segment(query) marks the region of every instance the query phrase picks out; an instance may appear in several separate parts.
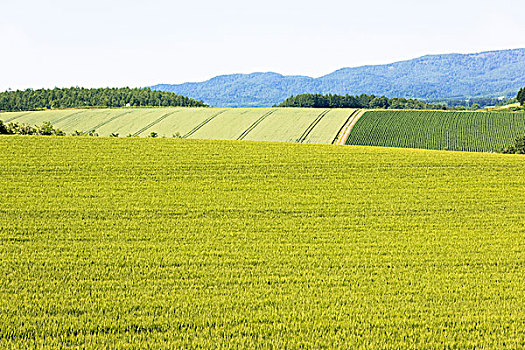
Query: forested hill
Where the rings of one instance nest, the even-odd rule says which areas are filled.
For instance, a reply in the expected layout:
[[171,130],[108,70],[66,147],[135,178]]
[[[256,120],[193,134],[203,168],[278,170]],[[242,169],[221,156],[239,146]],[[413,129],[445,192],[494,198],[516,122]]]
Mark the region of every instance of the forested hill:
[[16,91],[11,91],[0,93],[0,111],[16,111],[35,110],[49,108],[55,109],[60,108],[103,107],[124,107],[126,106],[137,107],[160,106],[165,107],[202,107],[206,106],[203,102],[169,92],[154,91],[150,89],[124,88],[107,88],[89,89],[74,87],[76,88],[63,88]]
[[373,94],[379,96],[435,100],[442,99],[459,99],[477,97],[515,97],[519,89],[525,86],[525,48],[472,54],[457,54],[431,55],[409,60],[383,65],[344,68],[319,78],[312,78],[304,76],[285,76],[275,73],[260,73],[219,76],[201,83],[188,83],[176,85],[163,84],[153,86],[152,89],[177,93],[197,99],[214,106],[234,107],[239,106],[271,106],[279,103],[291,95],[308,94],[331,94],[348,95]]

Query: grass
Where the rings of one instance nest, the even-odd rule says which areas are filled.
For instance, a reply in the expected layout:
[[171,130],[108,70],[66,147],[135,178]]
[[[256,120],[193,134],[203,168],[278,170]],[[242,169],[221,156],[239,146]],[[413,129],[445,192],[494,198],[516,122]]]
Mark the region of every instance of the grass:
[[429,111],[369,111],[364,114],[354,127],[346,144],[357,145],[416,148],[455,150],[462,151],[497,152],[512,144],[516,138],[525,134],[525,113],[454,112]]
[[456,349],[475,348],[524,348],[525,340],[525,156],[319,145],[134,138],[34,137],[0,136],[0,348],[220,348],[298,348],[303,347]]

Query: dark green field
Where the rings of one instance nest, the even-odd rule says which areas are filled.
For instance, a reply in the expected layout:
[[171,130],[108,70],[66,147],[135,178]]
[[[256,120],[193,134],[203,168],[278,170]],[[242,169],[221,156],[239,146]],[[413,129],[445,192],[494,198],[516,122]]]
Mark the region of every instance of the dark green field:
[[525,156],[322,145],[133,138],[35,137],[0,136],[0,349],[29,348],[253,348],[474,349],[521,349],[525,344]]
[[453,112],[431,111],[388,111],[367,111],[355,125],[347,141],[348,145],[357,145],[450,150],[486,152],[499,152],[504,148],[513,144],[514,139],[525,134],[525,113]]

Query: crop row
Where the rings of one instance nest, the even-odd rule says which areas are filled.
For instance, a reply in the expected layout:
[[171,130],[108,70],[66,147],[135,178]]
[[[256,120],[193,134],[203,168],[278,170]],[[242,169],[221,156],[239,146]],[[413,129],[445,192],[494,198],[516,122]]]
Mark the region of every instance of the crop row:
[[515,113],[454,112],[430,111],[369,111],[364,114],[354,127],[346,144],[395,147],[456,150],[461,151],[474,151],[491,152],[500,151],[505,147],[511,145],[516,137],[525,135],[525,114]]

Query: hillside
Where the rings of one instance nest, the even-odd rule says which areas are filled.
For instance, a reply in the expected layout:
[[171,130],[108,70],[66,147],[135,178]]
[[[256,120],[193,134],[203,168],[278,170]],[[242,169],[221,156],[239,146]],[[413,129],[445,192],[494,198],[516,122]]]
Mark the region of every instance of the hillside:
[[70,135],[76,131],[87,135],[91,130],[101,136],[149,136],[153,133],[161,137],[178,137],[182,138],[290,142],[294,143],[343,144],[466,151],[495,152],[512,145],[515,138],[525,135],[525,113],[501,112],[453,112],[385,110],[309,108],[123,108],[119,109],[80,109],[0,113],[0,120],[7,124],[12,123],[38,125],[48,122]]
[[274,72],[264,73],[238,74],[219,76],[204,82],[177,84],[160,84],[151,87],[155,90],[174,92],[205,102],[210,105],[222,107],[240,107],[245,106],[262,107],[277,104],[292,95],[307,93],[327,93],[356,95],[365,93],[391,97],[429,99],[452,99],[472,97],[496,97],[503,96],[514,97],[520,88],[525,87],[525,49],[515,49],[468,54],[456,54],[430,55],[410,60],[383,65],[375,65],[341,69],[322,77],[314,78],[303,76],[284,76]]
[[39,125],[48,121],[54,126],[70,134],[76,131],[86,134],[93,130],[102,137],[117,133],[121,136],[147,136],[154,132],[160,136],[170,137],[174,136],[186,138],[266,141],[313,143],[332,143],[344,123],[355,110],[351,109],[284,108],[253,108],[237,109],[215,108],[124,108],[122,109],[108,109],[58,110],[11,113],[0,113],[0,119],[7,124],[11,122]]

